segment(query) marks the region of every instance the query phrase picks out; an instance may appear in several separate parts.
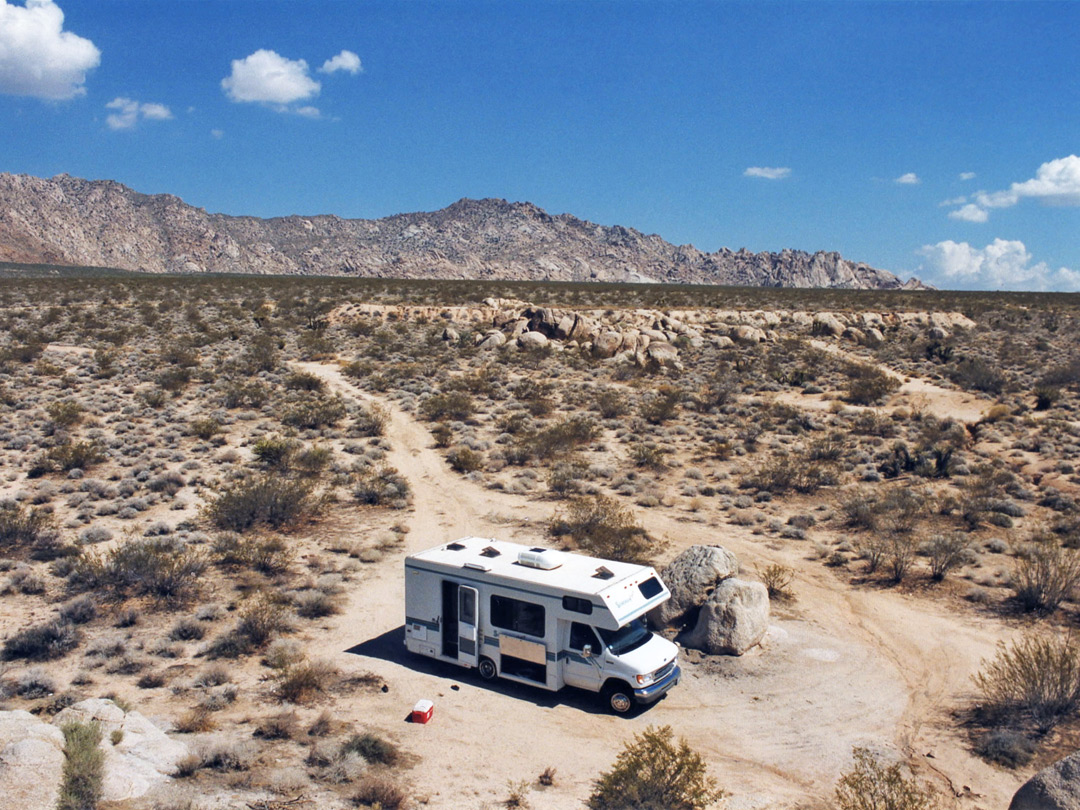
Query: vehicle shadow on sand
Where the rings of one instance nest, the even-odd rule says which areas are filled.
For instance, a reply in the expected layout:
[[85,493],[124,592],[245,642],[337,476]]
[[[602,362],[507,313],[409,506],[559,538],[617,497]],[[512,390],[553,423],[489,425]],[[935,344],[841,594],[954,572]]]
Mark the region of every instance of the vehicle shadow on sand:
[[[410,652],[404,647],[405,629],[403,624],[395,628],[345,650],[349,654],[387,661],[418,672],[447,680],[449,688],[454,689],[460,681],[512,698],[526,701],[543,708],[552,708],[560,705],[570,707],[588,714],[610,714],[602,698],[596,694],[572,687],[566,687],[555,693],[540,688],[502,679],[483,681],[474,669],[467,669]],[[635,706],[625,716],[636,716],[648,710],[651,706]]]

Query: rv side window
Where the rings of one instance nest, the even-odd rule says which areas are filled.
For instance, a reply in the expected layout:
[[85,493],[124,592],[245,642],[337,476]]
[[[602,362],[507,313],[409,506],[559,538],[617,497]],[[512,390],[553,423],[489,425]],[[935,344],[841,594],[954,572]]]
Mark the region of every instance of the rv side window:
[[569,647],[574,650],[583,650],[585,645],[591,645],[594,652],[598,652],[602,647],[591,627],[585,624],[574,621],[571,625]]
[[651,598],[662,592],[663,587],[656,577],[652,577],[639,584],[639,589],[643,596],[647,599]]
[[564,596],[562,599],[562,605],[565,610],[587,615],[591,615],[593,608],[593,604],[587,599],[570,596]]
[[492,595],[491,602],[490,621],[495,627],[542,638],[545,634],[545,610],[543,606],[503,596]]

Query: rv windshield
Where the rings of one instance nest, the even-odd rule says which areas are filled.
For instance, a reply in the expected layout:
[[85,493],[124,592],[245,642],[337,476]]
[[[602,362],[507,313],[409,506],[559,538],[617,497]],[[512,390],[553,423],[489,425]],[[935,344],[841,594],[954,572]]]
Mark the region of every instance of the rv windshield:
[[647,642],[651,636],[645,625],[644,619],[638,618],[614,631],[596,628],[609,650],[615,655],[621,655],[638,648]]

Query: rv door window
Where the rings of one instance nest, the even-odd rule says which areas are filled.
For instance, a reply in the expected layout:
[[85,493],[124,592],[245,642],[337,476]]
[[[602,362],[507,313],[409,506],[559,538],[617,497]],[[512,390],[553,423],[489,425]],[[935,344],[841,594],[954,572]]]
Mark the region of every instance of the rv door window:
[[563,608],[568,611],[589,615],[593,612],[593,603],[587,599],[570,596],[562,596],[562,602]]
[[592,628],[588,625],[574,621],[571,625],[569,644],[570,649],[582,651],[586,645],[592,645],[594,650],[599,650],[600,646],[597,638]]
[[541,605],[530,603],[504,596],[492,595],[491,600],[490,621],[495,627],[541,638],[545,636],[545,608]]

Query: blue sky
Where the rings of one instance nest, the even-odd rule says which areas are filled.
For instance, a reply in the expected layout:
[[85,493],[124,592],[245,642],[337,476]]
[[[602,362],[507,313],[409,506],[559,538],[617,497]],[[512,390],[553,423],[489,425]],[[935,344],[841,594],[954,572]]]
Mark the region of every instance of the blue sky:
[[0,0],[0,171],[115,179],[145,193],[170,192],[211,211],[262,216],[327,213],[362,218],[441,208],[462,197],[503,197],[605,224],[621,224],[701,248],[839,250],[845,257],[952,288],[1080,290],[1080,3],[994,2],[528,2],[357,2],[318,0]]

